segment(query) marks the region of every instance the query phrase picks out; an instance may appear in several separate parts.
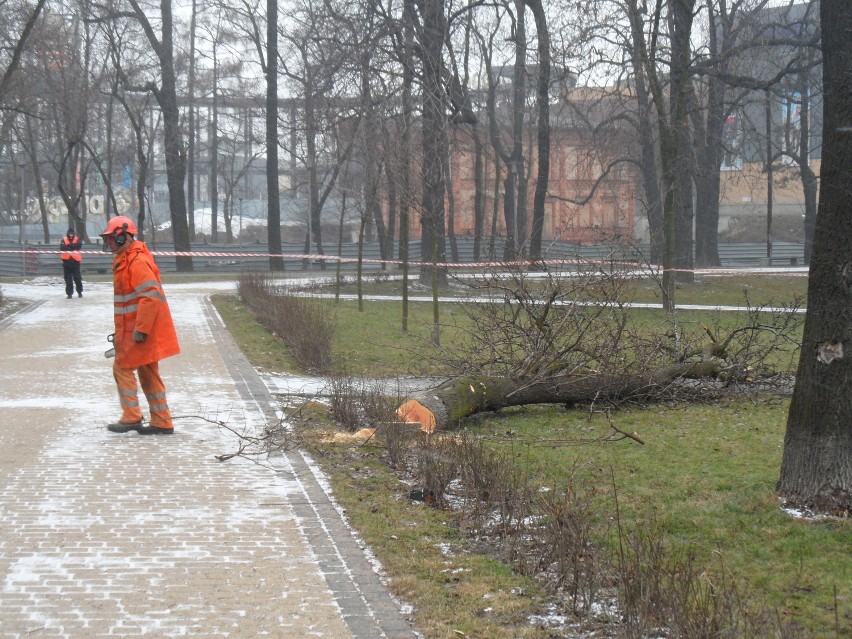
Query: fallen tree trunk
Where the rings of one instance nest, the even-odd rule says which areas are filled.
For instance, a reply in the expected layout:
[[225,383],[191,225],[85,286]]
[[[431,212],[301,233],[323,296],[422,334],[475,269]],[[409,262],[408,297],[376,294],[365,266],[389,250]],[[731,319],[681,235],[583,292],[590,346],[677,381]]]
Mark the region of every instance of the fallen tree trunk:
[[661,396],[677,378],[697,378],[709,377],[721,371],[721,362],[710,359],[701,362],[674,365],[646,373],[616,375],[599,373],[594,371],[534,379],[469,376],[454,378],[433,389],[413,394],[396,412],[401,421],[420,423],[422,429],[429,432],[447,428],[475,413],[498,410],[512,406],[546,403],[571,404],[598,402],[620,402],[626,400],[646,400]]

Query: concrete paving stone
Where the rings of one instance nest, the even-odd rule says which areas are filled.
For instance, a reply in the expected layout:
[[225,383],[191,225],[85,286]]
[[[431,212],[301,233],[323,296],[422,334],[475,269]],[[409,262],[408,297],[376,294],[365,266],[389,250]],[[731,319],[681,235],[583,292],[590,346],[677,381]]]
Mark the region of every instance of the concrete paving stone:
[[326,581],[334,592],[339,592],[343,593],[350,592],[361,592],[357,585],[352,582],[348,575],[336,575],[326,574]]
[[369,617],[355,616],[344,616],[348,626],[353,629],[353,633],[360,638],[366,639],[369,638],[382,639],[383,635],[377,630]]
[[371,608],[375,614],[382,616],[385,615],[389,617],[395,615],[399,612],[399,606],[390,596],[386,597],[378,596],[371,600]]
[[[71,317],[54,292],[35,283],[4,285],[4,294],[37,301],[32,310],[2,324],[3,347],[0,358],[0,517],[0,637],[258,637],[389,637],[411,639],[417,636],[401,615],[346,524],[324,491],[302,451],[281,451],[270,468],[239,457],[222,464],[215,455],[238,449],[238,437],[216,424],[224,417],[235,430],[255,431],[278,419],[275,402],[254,370],[240,354],[206,297],[213,291],[234,289],[230,282],[166,285],[183,353],[160,364],[177,433],[165,439],[107,433],[104,425],[119,415],[110,362],[102,358],[104,338],[112,329],[111,285],[94,282],[85,303]],[[73,340],[55,338],[67,333],[73,325]]]

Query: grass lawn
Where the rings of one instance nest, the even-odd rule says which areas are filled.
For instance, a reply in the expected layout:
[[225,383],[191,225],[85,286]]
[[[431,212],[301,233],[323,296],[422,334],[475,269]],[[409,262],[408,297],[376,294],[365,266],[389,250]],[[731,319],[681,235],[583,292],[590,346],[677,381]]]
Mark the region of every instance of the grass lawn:
[[[743,305],[748,298],[752,305],[772,305],[791,304],[797,296],[804,300],[807,293],[807,278],[801,274],[756,274],[716,275],[698,274],[692,284],[677,284],[675,296],[676,304],[696,304]],[[363,293],[377,295],[399,295],[401,288],[401,276],[394,272],[387,274],[368,273],[363,276]],[[637,278],[632,283],[633,297],[631,301],[645,303],[661,303],[662,297],[659,283],[649,278]],[[467,277],[451,278],[453,286],[439,294],[443,297],[456,296],[460,297],[476,291],[478,287],[471,288],[479,280]],[[409,295],[413,297],[432,297],[431,288],[419,285],[410,278]],[[340,293],[358,294],[353,274],[345,274]],[[334,292],[333,275],[331,285],[325,292]]]
[[[852,631],[852,527],[847,520],[810,520],[792,517],[781,510],[773,490],[779,471],[788,399],[741,398],[714,404],[658,405],[614,412],[610,417],[620,430],[638,434],[644,446],[631,439],[603,441],[612,432],[604,415],[558,406],[529,406],[474,416],[467,421],[469,431],[508,455],[543,486],[557,486],[571,480],[590,492],[609,543],[613,543],[616,497],[623,530],[653,530],[668,548],[693,554],[703,566],[707,581],[731,578],[755,606],[771,608],[783,623],[794,623],[806,637],[848,637]],[[484,553],[457,530],[455,515],[408,500],[408,487],[386,463],[387,453],[379,441],[362,442],[326,436],[332,428],[318,406],[304,440],[330,478],[336,498],[388,572],[393,592],[414,605],[413,617],[425,637],[545,638],[578,634],[559,634],[529,619],[548,610],[549,596],[533,577],[516,574],[491,553]],[[352,303],[338,303],[333,355],[357,375],[380,376],[430,372],[441,352],[428,344],[432,307],[412,304],[409,334],[400,331],[398,303],[367,302],[363,313]],[[234,298],[219,296],[213,301],[249,359],[263,369],[294,370],[283,346],[254,323],[250,313]],[[789,301],[805,280],[771,280],[771,286],[762,277],[744,282],[762,292],[760,303]],[[733,299],[745,283],[720,281],[700,285],[724,288],[711,294]],[[449,304],[441,306],[442,323],[453,324],[459,313]],[[703,303],[715,298],[703,287],[688,293]],[[453,334],[442,333],[442,344],[451,349]]]
[[578,444],[612,433],[605,416],[538,406],[477,417],[470,426],[499,446],[512,451],[520,463],[536,470],[544,484],[574,480],[595,488],[602,513],[615,513],[614,500],[617,494],[621,515],[629,527],[654,525],[673,546],[689,550],[718,571],[721,562],[765,603],[802,622],[811,622],[824,631],[832,627],[834,588],[838,589],[840,609],[848,629],[852,628],[852,564],[849,560],[852,532],[848,521],[794,519],[780,509],[774,488],[780,466],[788,400],[760,401],[737,400],[712,405],[662,406],[616,412],[611,417],[619,429],[640,435],[644,445],[628,439],[604,443]]

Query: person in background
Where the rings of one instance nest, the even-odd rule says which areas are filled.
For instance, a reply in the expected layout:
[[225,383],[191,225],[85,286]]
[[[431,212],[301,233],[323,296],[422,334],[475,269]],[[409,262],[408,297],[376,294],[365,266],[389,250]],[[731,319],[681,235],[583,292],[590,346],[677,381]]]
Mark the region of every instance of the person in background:
[[82,285],[81,266],[82,257],[81,248],[81,241],[76,235],[73,227],[68,229],[66,236],[61,240],[60,247],[60,251],[63,267],[66,294],[68,299],[72,299],[75,286],[78,297],[82,297],[82,293],[83,289]]
[[[180,349],[169,307],[163,291],[160,273],[152,255],[144,242],[134,239],[137,232],[136,224],[127,216],[117,216],[110,220],[101,236],[104,240],[104,247],[113,254],[115,354],[113,373],[117,386],[122,415],[118,421],[107,426],[108,431],[118,433],[137,432],[143,435],[157,435],[172,434],[174,430],[163,381],[159,373],[159,361],[179,353]],[[137,377],[147,400],[150,413],[150,425],[145,426],[137,394]]]

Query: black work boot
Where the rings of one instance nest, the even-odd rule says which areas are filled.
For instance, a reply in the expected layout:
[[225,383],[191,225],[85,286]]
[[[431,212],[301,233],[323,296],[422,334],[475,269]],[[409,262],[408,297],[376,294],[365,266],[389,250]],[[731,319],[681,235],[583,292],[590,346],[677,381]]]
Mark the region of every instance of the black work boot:
[[141,420],[136,422],[120,422],[108,424],[107,429],[108,431],[116,433],[126,433],[134,430],[139,432],[143,425],[143,421]]
[[169,435],[174,433],[173,427],[167,427],[167,428],[152,426],[141,426],[136,428],[137,432],[141,435]]

